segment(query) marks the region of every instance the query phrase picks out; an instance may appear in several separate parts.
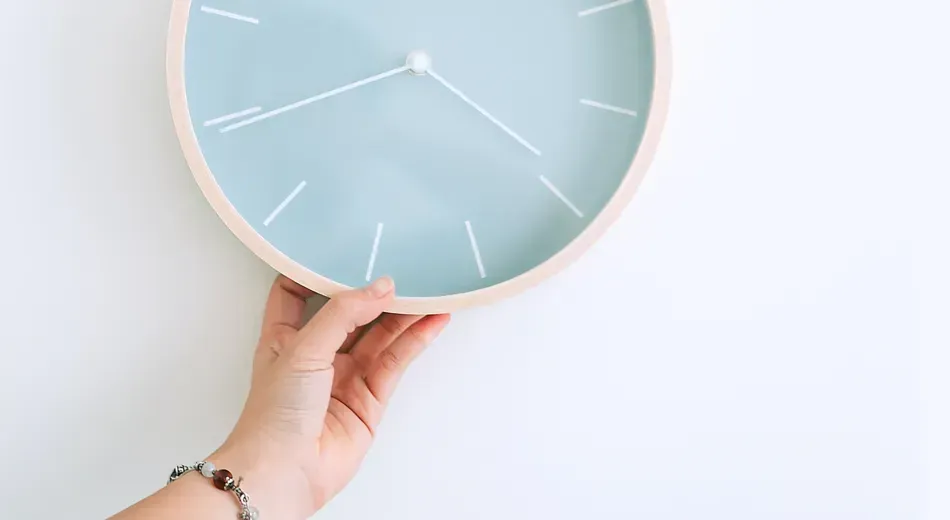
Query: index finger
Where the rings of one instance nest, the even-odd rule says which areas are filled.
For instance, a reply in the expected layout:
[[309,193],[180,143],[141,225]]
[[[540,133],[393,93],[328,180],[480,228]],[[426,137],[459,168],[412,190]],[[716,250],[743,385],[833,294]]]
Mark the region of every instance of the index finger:
[[283,328],[288,327],[294,330],[299,330],[303,325],[305,309],[308,299],[316,294],[314,292],[302,286],[285,276],[279,275],[273,284],[266,305],[262,329],[262,335],[267,335]]

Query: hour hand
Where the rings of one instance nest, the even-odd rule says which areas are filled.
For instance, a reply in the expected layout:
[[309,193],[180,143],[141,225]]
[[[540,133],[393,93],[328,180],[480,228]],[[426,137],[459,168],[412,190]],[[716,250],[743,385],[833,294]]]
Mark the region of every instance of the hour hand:
[[314,96],[276,109],[224,127],[219,132],[225,133],[289,112],[308,105],[346,92],[381,80],[410,70],[409,64],[390,70],[343,86]]
[[538,156],[543,155],[540,151],[526,140],[512,130],[506,125],[497,119],[437,73],[429,67],[425,72],[436,80],[461,99],[522,145],[533,153]]

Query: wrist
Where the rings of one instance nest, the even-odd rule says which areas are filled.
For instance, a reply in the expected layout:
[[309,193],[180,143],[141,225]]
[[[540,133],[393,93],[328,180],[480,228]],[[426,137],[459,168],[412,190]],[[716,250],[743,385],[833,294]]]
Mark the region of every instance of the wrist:
[[309,489],[301,471],[290,460],[276,452],[264,449],[258,443],[234,443],[230,440],[206,459],[219,470],[226,469],[232,474],[236,483],[241,478],[240,488],[249,496],[249,504],[257,508],[262,519],[304,519],[313,513],[310,505]]

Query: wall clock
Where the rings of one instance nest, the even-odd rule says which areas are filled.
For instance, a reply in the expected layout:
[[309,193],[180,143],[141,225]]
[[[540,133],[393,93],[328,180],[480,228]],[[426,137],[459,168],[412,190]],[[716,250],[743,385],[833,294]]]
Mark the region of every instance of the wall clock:
[[278,271],[327,296],[385,273],[397,281],[398,297],[392,312],[409,313],[447,312],[513,295],[564,268],[594,243],[631,199],[654,154],[666,115],[670,77],[670,44],[663,0],[481,0],[477,2],[434,0],[174,0],[168,48],[168,83],[175,124],[186,158],[202,191],[225,223],[249,248]]

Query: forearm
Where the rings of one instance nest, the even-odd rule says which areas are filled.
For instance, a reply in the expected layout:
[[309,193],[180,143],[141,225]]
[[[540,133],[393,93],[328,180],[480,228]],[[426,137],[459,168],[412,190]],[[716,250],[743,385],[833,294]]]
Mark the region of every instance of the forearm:
[[182,519],[233,520],[239,517],[241,509],[233,494],[223,492],[215,488],[209,480],[197,473],[193,472],[166,486],[149,497],[115,516],[113,520],[159,520]]
[[[308,322],[303,319],[307,300],[314,293],[281,276],[272,289],[265,314],[263,332],[255,356],[253,381],[244,411],[224,446],[206,459],[219,471],[227,469],[248,497],[248,503],[257,509],[261,520],[305,520],[321,508],[349,482],[365,456],[388,401],[407,367],[449,322],[449,316],[429,316],[381,315],[395,298],[395,287],[391,279],[384,277],[365,288],[338,294]],[[212,483],[210,467],[203,466],[206,475],[191,470],[168,486],[116,516],[113,520],[231,520],[242,517],[242,506],[234,492],[220,490]],[[171,466],[192,461],[172,461]]]
[[[218,489],[211,478],[207,478],[197,471],[191,471],[152,495],[113,517],[113,520],[233,520],[241,518],[241,505],[234,493]],[[240,487],[249,497],[249,505],[260,511],[260,517],[265,520],[296,520],[305,518],[306,513],[299,511],[301,504],[289,497],[299,496],[299,490],[291,489],[297,485],[284,470],[279,469],[274,465],[261,464],[258,456],[246,450],[221,450],[205,459],[219,469],[226,469],[232,473],[235,480],[242,478]]]

